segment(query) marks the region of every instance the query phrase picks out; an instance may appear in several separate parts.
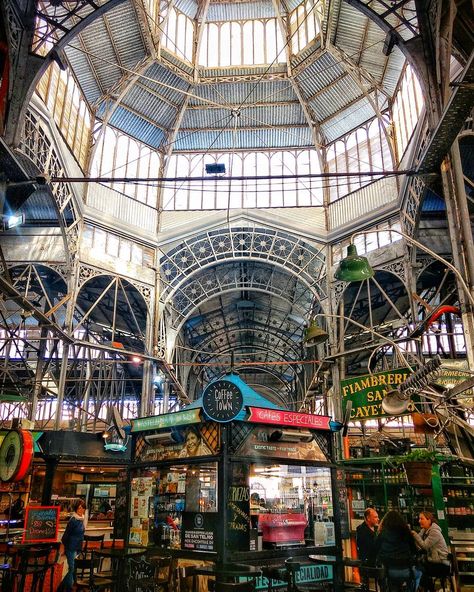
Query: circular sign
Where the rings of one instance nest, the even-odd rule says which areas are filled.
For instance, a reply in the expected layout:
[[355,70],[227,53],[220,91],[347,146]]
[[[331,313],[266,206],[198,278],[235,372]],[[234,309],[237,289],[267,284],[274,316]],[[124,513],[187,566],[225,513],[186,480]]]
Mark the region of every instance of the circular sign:
[[203,409],[206,415],[214,421],[222,423],[232,421],[239,414],[243,407],[243,397],[241,391],[237,385],[227,380],[218,380],[207,387],[203,394]]
[[34,450],[34,444],[31,432],[24,430],[11,430],[5,437],[0,447],[0,480],[14,482],[22,481],[28,472],[33,458]]

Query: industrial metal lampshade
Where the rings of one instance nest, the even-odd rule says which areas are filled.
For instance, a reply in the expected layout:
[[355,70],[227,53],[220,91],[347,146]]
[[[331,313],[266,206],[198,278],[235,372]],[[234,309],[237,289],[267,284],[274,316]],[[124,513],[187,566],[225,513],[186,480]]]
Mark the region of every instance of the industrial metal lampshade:
[[370,265],[366,257],[358,255],[356,247],[354,244],[349,244],[347,251],[347,256],[341,260],[339,265],[335,273],[335,278],[342,281],[351,282],[361,281],[365,279],[368,279],[374,276],[374,271]]
[[305,329],[303,338],[303,342],[306,347],[314,346],[324,342],[328,339],[329,335],[326,331],[319,326],[314,319],[312,319],[309,326]]

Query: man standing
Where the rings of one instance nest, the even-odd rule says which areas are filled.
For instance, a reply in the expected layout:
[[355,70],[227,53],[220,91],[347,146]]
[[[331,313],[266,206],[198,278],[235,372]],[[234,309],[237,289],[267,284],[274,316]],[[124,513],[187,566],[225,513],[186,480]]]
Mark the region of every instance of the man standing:
[[356,541],[358,557],[362,564],[360,568],[360,573],[362,584],[362,588],[366,591],[370,591],[370,569],[365,569],[375,567],[376,559],[376,548],[375,544],[376,534],[376,528],[379,522],[378,512],[373,508],[367,508],[364,513],[364,522],[357,527],[356,532]]

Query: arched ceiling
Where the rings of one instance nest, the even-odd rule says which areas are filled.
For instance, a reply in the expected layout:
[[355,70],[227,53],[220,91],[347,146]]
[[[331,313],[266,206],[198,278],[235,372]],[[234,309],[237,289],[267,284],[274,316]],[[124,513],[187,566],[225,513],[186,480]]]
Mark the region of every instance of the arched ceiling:
[[[219,2],[212,0],[179,0],[144,6],[140,0],[124,0],[90,21],[64,48],[67,59],[87,100],[101,120],[166,153],[173,151],[256,149],[321,146],[330,142],[377,115],[386,107],[395,90],[405,59],[396,46],[387,57],[383,52],[386,32],[360,11],[345,2],[306,2],[309,12],[295,32],[290,23],[300,2],[293,0],[263,0],[248,2]],[[206,67],[201,63],[200,52],[209,22],[221,28],[223,23],[243,23],[256,19],[274,22],[281,49],[273,60],[253,65]],[[190,24],[194,52],[185,56],[184,39],[172,39],[165,33],[170,14],[173,10]],[[318,14],[320,31],[299,49],[292,48],[292,39],[303,31],[313,12]],[[415,34],[404,26],[391,10],[385,16],[406,38]],[[63,7],[53,3],[44,5],[43,13],[54,19]],[[263,41],[261,32],[251,40],[255,47]],[[410,12],[410,2],[403,2],[403,11]],[[208,48],[208,53],[217,52],[219,48]]]

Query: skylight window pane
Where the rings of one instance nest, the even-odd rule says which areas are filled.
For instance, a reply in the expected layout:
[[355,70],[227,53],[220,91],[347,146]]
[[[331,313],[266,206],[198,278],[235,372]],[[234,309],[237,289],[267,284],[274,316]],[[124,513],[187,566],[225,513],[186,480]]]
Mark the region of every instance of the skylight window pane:
[[231,62],[231,51],[230,44],[231,40],[230,31],[230,23],[224,23],[220,29],[220,45],[219,43],[220,51],[220,66],[225,67],[230,66]]
[[231,65],[238,65],[242,64],[242,33],[241,24],[233,22],[231,25]]
[[176,49],[176,33],[177,17],[175,9],[171,9],[168,17],[166,29],[165,34],[164,44],[171,52],[177,53],[175,47]]
[[254,64],[253,51],[253,45],[254,43],[252,22],[250,21],[244,24],[243,29],[243,38],[244,60],[244,64],[249,65]]
[[215,207],[215,195],[214,193],[209,186],[206,186],[203,195],[203,209],[214,209]]
[[193,55],[193,48],[194,30],[193,23],[188,17],[186,20],[186,32],[185,49],[184,51],[186,59],[191,62]]
[[[117,178],[126,176],[127,157],[128,153],[129,139],[127,136],[123,135],[118,138],[117,144],[115,168],[113,172],[113,176]],[[116,191],[124,192],[125,185],[121,182],[114,182],[113,187]]]
[[218,34],[218,28],[216,24],[209,24],[208,52],[207,67],[213,67],[218,66],[218,56],[219,52],[217,51],[219,39]]
[[270,64],[276,59],[277,53],[277,49],[276,28],[277,24],[276,20],[270,20],[266,22],[265,30],[266,52],[266,62]]
[[254,36],[253,34],[254,42],[254,64],[264,64],[265,62],[264,47],[265,39],[264,24],[260,21],[254,21]]
[[186,35],[186,18],[183,14],[179,14],[177,21],[177,25],[176,42],[175,53],[181,57],[185,56],[184,49],[185,51]]
[[298,52],[306,46],[307,42],[306,30],[305,23],[306,25],[304,10],[303,6],[299,6],[298,9]]
[[307,29],[307,42],[310,43],[315,39],[316,35],[316,16],[313,11],[310,15],[309,13],[306,23]]
[[109,233],[107,240],[107,254],[108,254],[114,257],[118,257],[119,251],[119,239],[116,235]]
[[190,192],[189,199],[189,209],[194,210],[200,210],[202,207],[202,194],[200,188],[195,188],[194,185]]
[[207,25],[204,29],[202,36],[199,53],[198,62],[201,65],[207,66],[208,62],[207,52],[208,50],[208,40],[209,28]]

